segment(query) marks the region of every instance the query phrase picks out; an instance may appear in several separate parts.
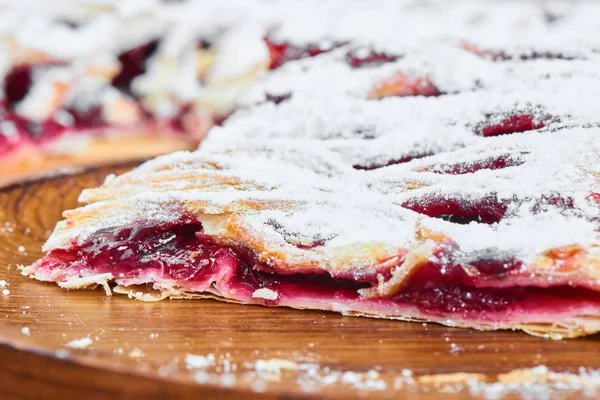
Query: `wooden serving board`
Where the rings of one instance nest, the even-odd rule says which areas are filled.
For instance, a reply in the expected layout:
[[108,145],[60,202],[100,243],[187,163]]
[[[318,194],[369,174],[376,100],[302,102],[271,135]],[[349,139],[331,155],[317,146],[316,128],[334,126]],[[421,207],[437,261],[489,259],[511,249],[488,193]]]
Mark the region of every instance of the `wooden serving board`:
[[[257,398],[363,397],[386,398],[394,397],[437,398],[440,388],[395,383],[404,368],[411,370],[414,376],[462,372],[492,375],[515,369],[545,365],[552,370],[576,372],[579,367],[600,368],[600,335],[575,340],[553,341],[516,332],[484,332],[425,324],[347,317],[332,313],[229,304],[211,300],[167,300],[156,303],[144,303],[119,295],[107,297],[102,290],[65,291],[53,284],[41,283],[20,275],[16,265],[30,264],[42,255],[40,248],[65,209],[73,208],[81,189],[98,185],[108,173],[120,173],[134,165],[96,169],[74,175],[51,178],[0,189],[0,280],[6,280],[8,294],[0,294],[0,398],[118,399]],[[92,343],[84,349],[69,348],[67,342],[89,337]],[[470,390],[443,394],[447,398],[479,397]],[[186,354],[206,356],[192,360],[195,368],[186,368]],[[264,365],[282,367],[279,371],[264,372]]]

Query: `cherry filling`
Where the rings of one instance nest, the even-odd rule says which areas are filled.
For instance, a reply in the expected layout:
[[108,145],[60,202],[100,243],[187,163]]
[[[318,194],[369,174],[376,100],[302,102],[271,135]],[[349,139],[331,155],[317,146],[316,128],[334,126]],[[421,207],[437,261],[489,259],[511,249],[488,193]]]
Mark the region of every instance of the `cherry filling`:
[[[44,271],[60,281],[74,275],[110,272],[123,283],[152,283],[174,285],[191,290],[204,291],[212,286],[225,296],[244,301],[257,301],[272,305],[285,305],[403,315],[404,311],[417,310],[422,314],[441,318],[499,320],[508,317],[526,320],[532,315],[543,315],[548,312],[576,313],[589,306],[600,307],[600,295],[588,289],[563,286],[544,288],[525,286],[508,286],[506,279],[519,273],[521,262],[510,259],[501,260],[481,258],[477,261],[467,264],[455,262],[443,264],[429,262],[413,273],[408,283],[398,291],[382,298],[368,299],[360,297],[359,290],[370,287],[377,277],[371,277],[371,282],[360,282],[346,275],[345,279],[337,279],[322,271],[285,275],[257,262],[251,251],[224,246],[202,232],[202,224],[190,218],[183,218],[179,221],[160,226],[144,224],[130,228],[115,228],[98,231],[88,242],[65,249],[53,250],[36,265],[37,273]],[[278,293],[276,299],[253,300],[253,293],[263,287]]]
[[427,264],[414,273],[409,285],[393,297],[393,300],[416,304],[418,308],[432,314],[438,314],[451,313],[459,311],[465,316],[470,315],[476,316],[482,312],[500,312],[527,297],[534,288],[526,287],[499,288],[493,287],[476,287],[477,282],[502,278],[519,266],[518,262],[510,260],[486,260],[468,265],[451,264],[444,266],[433,263]]
[[63,65],[64,63],[57,61],[53,62],[49,62],[36,64],[24,64],[13,66],[7,73],[4,78],[4,106],[9,109],[13,109],[16,104],[23,99],[31,88],[32,80],[32,76],[35,70],[47,68]]
[[4,90],[5,100],[8,107],[11,108],[25,97],[31,85],[32,65],[26,64],[28,65],[21,65],[13,67],[6,75],[4,81]]
[[466,224],[473,222],[491,224],[499,222],[507,212],[508,206],[505,202],[501,202],[493,195],[489,195],[484,197],[475,199],[470,199],[447,197],[441,197],[432,196],[425,198],[412,199],[403,203],[402,206],[430,217],[441,218],[453,223]]
[[134,48],[122,53],[117,57],[121,65],[121,69],[118,75],[113,78],[112,85],[127,93],[131,93],[131,84],[134,78],[142,74],[146,71],[146,60],[153,55],[157,49],[159,43],[158,39]]
[[102,108],[99,106],[91,106],[93,107],[86,108],[68,107],[63,110],[71,117],[73,121],[71,125],[75,126],[79,128],[93,128],[100,127],[108,125],[107,124],[103,117],[102,112]]
[[515,196],[507,199],[498,200],[495,194],[491,193],[483,197],[473,198],[452,194],[435,194],[412,198],[402,203],[402,206],[430,217],[443,219],[449,222],[460,224],[478,223],[491,224],[500,222],[506,215],[510,206],[517,206],[525,205],[532,213],[537,214],[553,209],[565,215],[577,215],[592,221],[597,219],[583,215],[579,209],[575,207],[575,200],[571,197],[550,192],[536,197],[529,197],[519,198]]
[[270,56],[270,60],[269,69],[272,70],[277,68],[287,62],[315,56],[324,53],[328,52],[338,47],[342,46],[345,42],[335,42],[328,46],[324,46],[321,44],[308,44],[301,46],[295,45],[287,42],[277,43],[272,40],[269,36],[265,36],[264,40],[268,48]]
[[243,297],[250,297],[254,291],[260,288],[287,287],[291,293],[305,286],[315,292],[344,291],[356,298],[358,289],[368,287],[368,283],[355,282],[351,280],[336,279],[324,274],[284,275],[272,273],[270,268],[257,262],[252,252],[242,249],[234,249],[217,243],[210,237],[202,233],[202,224],[187,218],[162,226],[140,225],[133,228],[118,229],[107,229],[96,232],[91,241],[65,249],[57,249],[50,252],[43,260],[41,268],[67,263],[78,271],[85,270],[95,273],[111,273],[116,277],[124,277],[130,280],[149,274],[157,281],[167,280],[174,281],[177,285],[192,288],[204,285],[203,289],[216,282],[220,289],[228,290],[234,288],[237,293]]
[[[510,116],[495,124],[483,123],[480,127],[476,129],[476,134],[485,137],[524,132],[543,128],[546,125],[541,121],[536,121],[534,116],[529,114],[519,114]],[[489,119],[492,116],[488,116]]]

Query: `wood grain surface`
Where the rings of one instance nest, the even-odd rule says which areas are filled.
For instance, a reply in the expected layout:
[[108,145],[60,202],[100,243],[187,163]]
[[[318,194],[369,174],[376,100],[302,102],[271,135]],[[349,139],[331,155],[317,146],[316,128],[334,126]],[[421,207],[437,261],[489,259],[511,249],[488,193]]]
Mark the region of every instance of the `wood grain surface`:
[[[0,398],[125,399],[271,398],[352,397],[392,398],[401,396],[411,398],[437,398],[440,393],[435,387],[394,385],[403,369],[409,369],[416,375],[462,372],[492,375],[514,369],[547,365],[551,370],[576,372],[579,367],[600,368],[600,335],[575,340],[554,341],[515,332],[483,332],[425,324],[345,317],[331,313],[228,304],[210,300],[167,300],[156,303],[144,303],[119,295],[107,297],[102,290],[65,291],[53,284],[41,283],[20,275],[16,265],[31,263],[42,255],[40,248],[64,210],[74,207],[81,189],[100,184],[106,174],[122,172],[133,166],[96,169],[73,175],[14,185],[0,189],[0,279],[8,283],[0,297]],[[257,364],[270,359],[293,360],[297,367],[287,366],[275,373],[256,368]],[[70,341],[87,337],[92,344],[82,350],[66,346]],[[444,393],[445,398],[478,397],[466,389],[456,393]],[[196,359],[195,368],[187,368],[185,358],[189,354],[209,357]],[[198,369],[203,360],[212,365]],[[578,399],[580,394],[572,392],[570,396]]]

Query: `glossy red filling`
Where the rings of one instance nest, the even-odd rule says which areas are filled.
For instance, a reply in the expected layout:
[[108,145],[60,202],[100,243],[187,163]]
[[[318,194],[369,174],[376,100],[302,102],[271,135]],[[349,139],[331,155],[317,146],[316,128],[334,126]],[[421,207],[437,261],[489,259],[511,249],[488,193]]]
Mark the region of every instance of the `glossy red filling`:
[[530,287],[514,287],[506,288],[484,287],[477,287],[477,283],[487,280],[501,279],[511,272],[520,268],[520,263],[513,260],[488,260],[475,263],[470,263],[468,267],[471,275],[466,273],[464,267],[455,264],[442,267],[438,264],[430,263],[419,269],[412,277],[410,282],[406,287],[393,297],[394,300],[416,304],[422,310],[430,314],[461,313],[465,316],[470,315],[476,315],[482,312],[494,312],[501,311],[527,297],[538,289]]
[[546,125],[540,121],[535,121],[534,115],[526,114],[521,115],[513,115],[504,119],[500,122],[495,124],[485,124],[476,130],[476,134],[486,137],[517,133],[539,129],[543,128]]
[[146,71],[146,60],[158,49],[158,39],[134,48],[120,54],[118,58],[121,68],[119,74],[113,78],[112,85],[128,93],[131,91],[131,84],[132,80]]
[[404,207],[428,216],[445,219],[451,222],[465,224],[472,222],[491,224],[499,222],[507,212],[508,206],[505,202],[498,201],[496,196],[490,195],[485,197],[474,199],[470,199],[447,197],[437,197],[433,196],[408,200],[401,205]]
[[4,94],[6,103],[8,107],[13,107],[18,102],[24,98],[31,85],[32,65],[25,64],[13,67],[6,75],[4,79]]
[[431,195],[410,199],[402,203],[402,206],[430,217],[443,219],[453,223],[462,224],[468,224],[472,222],[488,224],[498,223],[505,217],[511,204],[519,206],[527,202],[529,210],[536,215],[549,209],[554,209],[562,213],[566,212],[577,213],[573,197],[565,197],[555,193],[548,193],[535,198],[515,198],[498,200],[495,194],[491,194],[478,198],[470,198],[452,194],[444,195]]
[[560,309],[568,306],[587,305],[591,302],[600,303],[600,296],[591,290],[564,286],[541,288],[527,286],[513,287],[502,283],[506,278],[519,272],[522,263],[516,260],[480,260],[466,265],[429,263],[419,268],[400,291],[385,298],[363,299],[357,290],[369,287],[377,278],[373,275],[366,281],[349,278],[339,279],[321,271],[302,274],[285,275],[257,262],[251,252],[221,245],[202,232],[202,224],[186,218],[174,223],[158,227],[143,225],[122,229],[108,229],[97,232],[90,241],[66,250],[52,250],[37,266],[38,270],[50,272],[65,272],[112,273],[115,278],[133,282],[139,277],[145,277],[145,282],[161,282],[203,291],[213,285],[227,296],[244,301],[252,301],[252,295],[257,289],[268,288],[278,293],[277,300],[264,300],[265,304],[307,306],[314,304],[327,309],[326,304],[347,304],[376,312],[398,312],[396,306],[405,306],[429,316],[497,320],[517,306],[521,313]]

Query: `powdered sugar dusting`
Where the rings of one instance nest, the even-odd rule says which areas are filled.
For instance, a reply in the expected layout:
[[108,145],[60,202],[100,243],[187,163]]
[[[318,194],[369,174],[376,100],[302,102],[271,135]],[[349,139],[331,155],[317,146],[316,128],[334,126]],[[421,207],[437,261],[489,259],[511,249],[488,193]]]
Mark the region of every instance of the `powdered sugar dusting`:
[[521,398],[552,398],[565,395],[577,395],[594,398],[600,389],[600,371],[581,368],[575,372],[555,372],[543,365],[532,368],[519,369],[495,375],[459,372],[444,374],[425,375],[416,373],[409,369],[396,370],[377,366],[365,371],[358,371],[341,367],[333,367],[316,363],[284,358],[268,358],[238,364],[228,356],[215,357],[210,354],[203,358],[215,358],[215,362],[191,367],[195,381],[201,384],[211,383],[224,385],[250,383],[253,391],[264,392],[284,381],[287,386],[296,384],[303,391],[309,393],[329,390],[352,389],[361,394],[383,392],[401,394],[412,393],[416,395],[421,393],[438,394],[456,394],[476,396],[486,399],[501,399],[515,396]]

